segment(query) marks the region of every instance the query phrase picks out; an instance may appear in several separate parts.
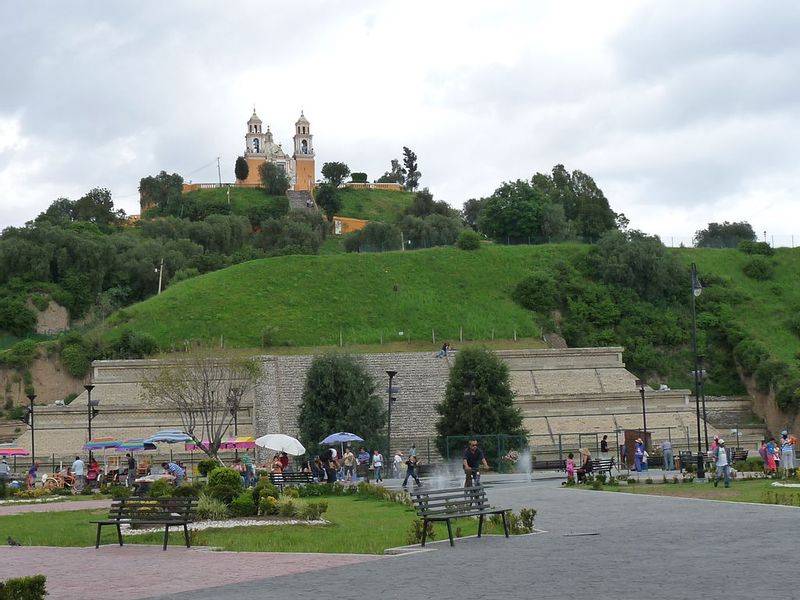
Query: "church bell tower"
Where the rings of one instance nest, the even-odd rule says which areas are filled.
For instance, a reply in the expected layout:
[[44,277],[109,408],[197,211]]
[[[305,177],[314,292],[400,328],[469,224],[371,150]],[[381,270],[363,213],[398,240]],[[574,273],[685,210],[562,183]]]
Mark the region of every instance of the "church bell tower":
[[315,183],[315,161],[312,138],[309,122],[301,110],[301,114],[295,125],[294,146],[293,158],[295,161],[295,191],[313,191]]

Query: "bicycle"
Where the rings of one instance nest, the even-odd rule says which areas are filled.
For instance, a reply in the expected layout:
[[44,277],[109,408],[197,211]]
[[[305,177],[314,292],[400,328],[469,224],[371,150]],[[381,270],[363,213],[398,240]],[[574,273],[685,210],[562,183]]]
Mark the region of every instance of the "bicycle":
[[464,487],[475,487],[480,486],[480,470],[477,468],[465,468],[465,482]]

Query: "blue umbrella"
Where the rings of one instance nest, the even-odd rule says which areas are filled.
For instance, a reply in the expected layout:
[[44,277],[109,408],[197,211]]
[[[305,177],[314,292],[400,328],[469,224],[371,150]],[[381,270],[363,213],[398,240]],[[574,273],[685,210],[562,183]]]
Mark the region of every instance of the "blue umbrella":
[[328,436],[320,442],[322,443],[320,444],[331,445],[338,443],[341,443],[354,441],[363,443],[364,439],[352,433],[346,432],[338,432]]
[[183,443],[192,441],[192,437],[182,431],[174,429],[160,431],[146,439],[141,441],[145,444],[152,444],[161,442],[168,443]]

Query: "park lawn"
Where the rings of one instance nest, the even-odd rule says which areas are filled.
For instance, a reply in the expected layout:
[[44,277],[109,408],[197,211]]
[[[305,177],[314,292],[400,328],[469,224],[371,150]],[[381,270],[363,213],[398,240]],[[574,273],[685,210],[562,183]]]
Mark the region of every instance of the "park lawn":
[[788,494],[795,494],[800,495],[800,488],[775,488],[771,485],[774,480],[768,479],[759,479],[755,480],[734,480],[730,488],[724,488],[721,481],[719,486],[715,488],[712,483],[671,484],[642,484],[619,486],[605,486],[604,490],[625,493],[705,499],[739,502],[762,503],[762,496],[765,491],[778,489]]
[[[193,544],[213,547],[229,551],[309,552],[372,554],[382,554],[385,549],[408,544],[408,531],[416,517],[412,508],[401,504],[367,498],[345,497],[327,497],[313,500],[324,500],[330,506],[325,516],[331,525],[254,526],[193,532]],[[25,546],[85,547],[95,545],[96,526],[89,521],[104,519],[108,513],[107,509],[34,513],[0,517],[0,534],[12,537]],[[160,544],[164,538],[162,532],[124,538],[126,544],[137,543]],[[454,533],[459,527],[463,535],[471,535],[477,532],[477,520],[465,519],[453,524]],[[116,534],[113,527],[103,527],[101,544],[116,544]],[[170,545],[183,545],[182,531],[172,530],[170,536]],[[435,526],[435,539],[446,539],[447,534],[445,525]],[[487,528],[487,533],[500,533],[490,522]]]

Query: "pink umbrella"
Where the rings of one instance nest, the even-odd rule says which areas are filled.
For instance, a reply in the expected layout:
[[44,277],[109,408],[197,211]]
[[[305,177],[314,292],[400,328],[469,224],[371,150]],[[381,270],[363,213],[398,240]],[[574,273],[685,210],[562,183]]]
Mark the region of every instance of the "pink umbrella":
[[13,444],[0,444],[0,456],[28,456],[30,452],[20,447]]

